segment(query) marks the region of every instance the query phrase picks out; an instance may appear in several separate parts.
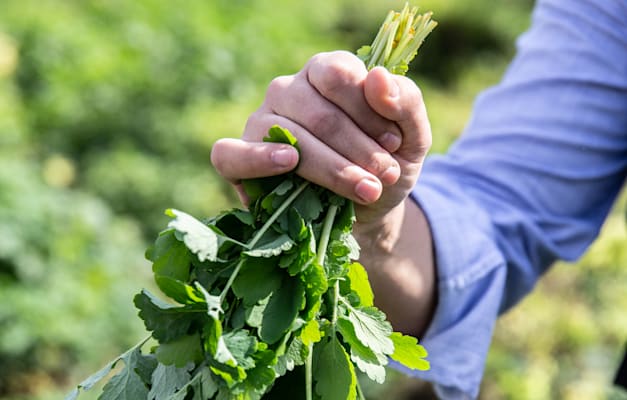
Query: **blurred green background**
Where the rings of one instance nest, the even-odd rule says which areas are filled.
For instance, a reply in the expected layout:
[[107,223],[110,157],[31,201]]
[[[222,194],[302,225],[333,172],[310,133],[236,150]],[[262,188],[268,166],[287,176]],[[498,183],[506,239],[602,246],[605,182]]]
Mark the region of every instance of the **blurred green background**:
[[[127,1],[117,0],[2,0],[0,12],[0,399],[58,399],[76,383],[145,335],[130,299],[140,288],[151,285],[151,271],[143,256],[146,245],[167,222],[162,210],[172,206],[203,217],[238,204],[233,192],[213,171],[208,158],[216,138],[240,135],[247,117],[261,102],[268,82],[276,75],[295,73],[315,52],[339,49],[353,50],[370,42],[388,8],[402,8],[403,2],[368,0],[319,0],[314,3],[282,0]],[[557,265],[521,305],[500,320],[482,388],[482,399],[627,399],[609,385],[627,332],[627,233],[619,206],[607,222],[600,239],[577,265]],[[532,0],[471,1],[422,0],[422,10],[433,10],[440,25],[426,42],[411,75],[422,88],[429,109],[434,135],[434,152],[443,152],[462,130],[477,92],[498,80],[514,50],[515,37],[529,25]],[[417,399],[418,382],[393,373],[387,386],[367,385],[369,398]]]

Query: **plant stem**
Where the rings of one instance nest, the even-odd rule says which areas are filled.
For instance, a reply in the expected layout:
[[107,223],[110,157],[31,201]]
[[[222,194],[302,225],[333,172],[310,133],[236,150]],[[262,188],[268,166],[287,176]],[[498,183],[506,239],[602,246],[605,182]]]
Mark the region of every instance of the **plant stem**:
[[320,265],[324,265],[325,258],[326,256],[326,252],[330,238],[330,235],[334,220],[338,210],[338,205],[330,205],[324,221],[322,230],[317,251],[317,261]]
[[360,384],[358,379],[356,382],[357,393],[358,397],[359,400],[366,400],[366,399]]
[[[252,249],[281,214],[285,211],[310,183],[308,182],[303,182],[280,206],[270,217],[259,230],[251,240],[247,244],[245,248]],[[220,295],[220,301],[223,302],[231,286],[238,274],[244,262],[244,258],[241,258],[230,277]]]
[[278,217],[284,212],[286,208],[290,206],[293,202],[311,182],[303,182],[279,207],[270,217],[259,230],[247,245],[247,248],[252,249]]
[[[331,205],[328,210],[324,221],[316,255],[316,259],[319,265],[324,265],[327,249],[334,220],[338,210],[338,205]],[[313,373],[312,369],[313,351],[313,344],[309,344],[307,357],[305,361],[305,378],[306,400],[313,400]],[[335,306],[337,306],[337,301],[335,301]],[[333,314],[336,315],[335,309]]]
[[313,352],[313,343],[308,344],[308,353],[307,357],[305,361],[305,368],[306,390],[306,400],[312,400],[313,396],[313,377],[312,364],[313,356],[312,358]]

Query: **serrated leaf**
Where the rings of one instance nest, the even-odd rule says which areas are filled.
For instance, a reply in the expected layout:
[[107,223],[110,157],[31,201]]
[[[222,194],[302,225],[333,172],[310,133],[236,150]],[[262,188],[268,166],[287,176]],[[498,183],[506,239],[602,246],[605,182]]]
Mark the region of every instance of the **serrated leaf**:
[[146,385],[150,385],[153,373],[158,364],[156,357],[152,354],[142,354],[137,360],[135,368],[135,371]]
[[190,380],[189,368],[178,368],[173,365],[167,365],[159,364],[153,373],[152,378],[152,387],[148,395],[148,400],[169,400],[171,396],[175,394],[178,390],[184,387]]
[[319,324],[317,320],[312,319],[303,327],[300,334],[300,338],[305,346],[309,346],[320,341],[322,337]]
[[284,375],[287,371],[292,371],[296,367],[304,364],[308,354],[308,349],[298,337],[296,337],[289,344],[284,354],[279,357],[274,368],[278,375],[280,376]]
[[337,327],[344,340],[350,347],[351,359],[360,370],[365,373],[372,380],[382,384],[385,379],[385,366],[388,362],[387,356],[380,353],[376,354],[356,337],[353,325],[350,321],[345,318],[339,318],[337,322]]
[[328,280],[324,268],[315,260],[299,275],[305,287],[305,307],[302,314],[306,320],[310,320],[314,318],[316,314],[320,309],[323,295],[328,289]]
[[181,307],[176,307],[168,304],[160,300],[146,290],[141,290],[143,291],[134,297],[134,304],[140,310],[139,315],[148,330],[152,332],[153,337],[163,343],[169,342],[189,333],[191,327],[197,320],[199,313],[203,313],[202,309],[193,308],[189,306]]
[[236,361],[238,365],[245,369],[251,369],[255,364],[252,355],[257,349],[257,341],[255,337],[249,335],[247,331],[243,330],[237,330],[239,331],[234,331],[223,334],[224,341],[231,354]]
[[139,375],[135,371],[137,362],[141,354],[139,348],[133,351],[125,354],[122,360],[126,366],[117,374],[111,378],[108,383],[104,386],[103,391],[98,400],[134,400],[146,398],[149,392],[147,387],[144,383]]
[[204,400],[212,398],[218,390],[218,385],[212,376],[209,368],[203,368],[194,378],[193,388],[194,392],[193,400]]
[[268,257],[277,256],[286,251],[290,250],[294,244],[291,238],[287,234],[283,234],[276,236],[271,233],[265,235],[260,241],[260,243],[252,249],[242,252],[251,257]]
[[202,361],[204,357],[200,340],[200,336],[198,334],[194,335],[186,335],[168,343],[163,343],[158,346],[155,352],[156,357],[161,364],[168,365],[173,365],[179,368],[185,367],[190,362],[198,362]]
[[355,262],[350,264],[347,277],[348,277],[350,285],[350,289],[354,291],[359,297],[362,306],[369,307],[373,306],[374,302],[374,295],[370,283],[368,279],[368,275],[364,267],[359,263]]
[[395,331],[391,336],[394,346],[394,352],[389,356],[394,360],[407,367],[408,368],[416,370],[428,370],[430,366],[429,362],[424,359],[428,354],[425,348],[419,344],[417,338],[410,336],[404,335]]
[[175,218],[169,222],[168,227],[174,229],[181,234],[184,242],[187,247],[192,253],[196,254],[198,258],[201,262],[206,260],[215,261],[218,259],[219,241],[218,235],[210,228],[190,215],[175,209],[167,209],[166,214]]
[[354,400],[357,394],[356,389],[357,380],[354,368],[344,348],[334,336],[329,341],[319,344],[315,348],[319,353],[314,371],[315,389],[321,400]]
[[392,330],[391,324],[386,319],[385,315],[381,311],[374,307],[363,307],[359,308],[349,307],[348,315],[342,317],[352,324],[357,339],[376,354],[392,354],[394,351],[394,345],[390,337]]

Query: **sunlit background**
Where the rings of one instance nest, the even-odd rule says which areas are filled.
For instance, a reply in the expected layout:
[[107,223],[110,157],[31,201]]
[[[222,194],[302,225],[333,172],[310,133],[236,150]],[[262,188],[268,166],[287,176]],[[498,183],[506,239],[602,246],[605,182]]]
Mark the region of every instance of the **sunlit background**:
[[[294,73],[316,52],[338,49],[352,50],[370,42],[388,8],[402,8],[401,1],[359,0],[321,0],[301,2],[283,0],[123,1],[2,0],[0,4],[0,399],[43,400],[62,398],[70,387],[146,335],[130,299],[143,287],[152,285],[150,267],[143,257],[145,247],[167,223],[162,211],[171,206],[201,217],[238,205],[235,195],[212,169],[209,160],[211,145],[218,137],[239,136],[247,117],[261,102],[268,82],[276,75]],[[481,399],[627,399],[610,385],[627,333],[627,242],[624,195],[597,242],[578,265],[557,265],[522,304],[500,320],[481,392]],[[473,99],[480,90],[498,81],[514,51],[515,39],[529,24],[532,0],[423,0],[419,4],[423,10],[432,10],[440,25],[426,42],[411,73],[421,87],[428,106],[434,134],[434,152],[443,152],[461,132],[470,114]],[[418,382],[391,372],[388,385],[366,385],[369,399],[417,399]]]

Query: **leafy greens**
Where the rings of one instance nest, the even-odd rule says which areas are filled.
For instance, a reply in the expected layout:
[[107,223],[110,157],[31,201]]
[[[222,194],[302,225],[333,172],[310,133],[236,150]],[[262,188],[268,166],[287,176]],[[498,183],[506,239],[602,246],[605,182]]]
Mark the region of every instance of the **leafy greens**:
[[[350,400],[363,397],[356,375],[358,370],[379,384],[385,380],[386,366],[390,358],[412,369],[429,369],[426,350],[414,338],[394,332],[384,313],[375,307],[366,271],[357,261],[360,249],[351,234],[355,217],[353,203],[292,173],[283,176],[249,180],[244,185],[251,202],[248,210],[234,209],[202,221],[174,208],[165,212],[172,220],[145,254],[151,262],[156,285],[168,302],[144,289],[134,297],[134,304],[151,335],[80,384],[65,399],[77,399],[80,390],[88,390],[110,373],[121,360],[124,366],[104,387],[100,399],[196,400],[215,399],[247,400],[285,398],[277,389],[280,380],[302,378],[291,390],[291,398],[330,400]],[[357,53],[369,66],[383,65],[395,73],[404,73],[423,39],[435,26],[429,14],[417,15],[417,9],[406,5],[402,13],[389,13],[372,46],[365,46]],[[274,125],[265,140],[299,146],[291,132]],[[140,349],[151,337],[158,343],[144,355]]]

